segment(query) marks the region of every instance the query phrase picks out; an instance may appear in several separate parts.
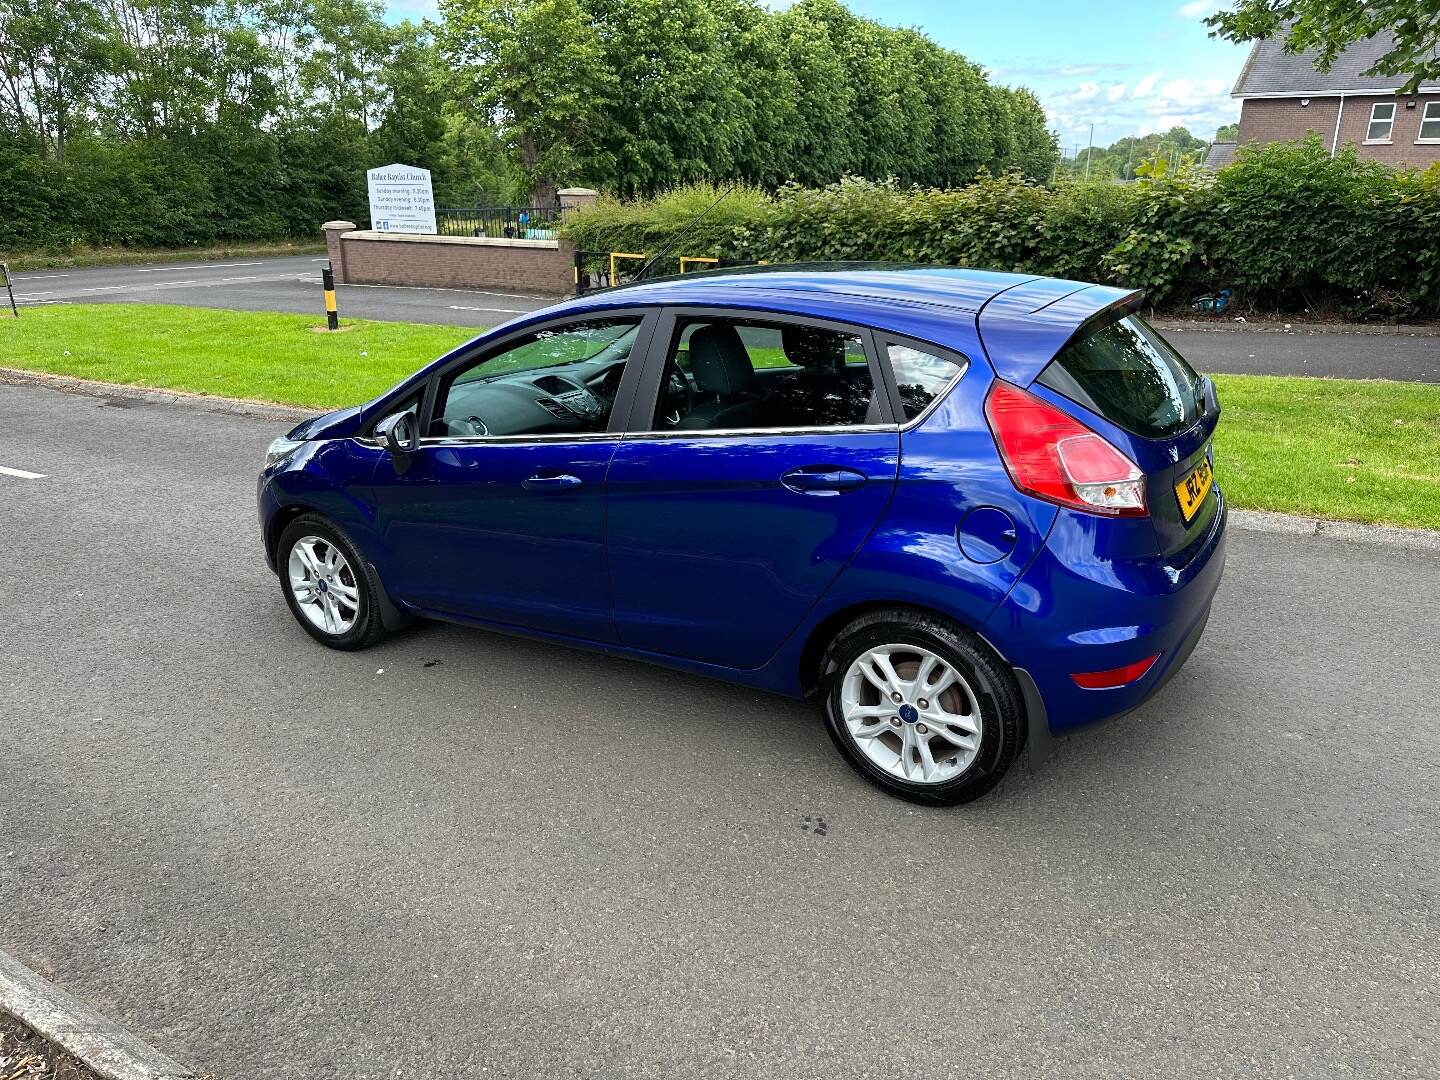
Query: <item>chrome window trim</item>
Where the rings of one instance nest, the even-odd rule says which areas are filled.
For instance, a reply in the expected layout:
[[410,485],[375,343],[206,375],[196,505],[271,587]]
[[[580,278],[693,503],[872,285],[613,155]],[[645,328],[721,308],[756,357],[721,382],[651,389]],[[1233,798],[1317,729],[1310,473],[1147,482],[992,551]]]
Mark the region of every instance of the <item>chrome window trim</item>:
[[901,429],[895,424],[875,424],[871,425],[841,425],[806,427],[778,427],[719,429],[672,429],[657,431],[634,431],[625,433],[624,438],[628,440],[656,438],[660,439],[720,437],[753,437],[821,434],[880,433],[898,433]]
[[423,437],[419,440],[421,445],[519,444],[523,443],[559,441],[584,442],[619,441],[622,432],[598,432],[500,435],[465,437],[439,436]]

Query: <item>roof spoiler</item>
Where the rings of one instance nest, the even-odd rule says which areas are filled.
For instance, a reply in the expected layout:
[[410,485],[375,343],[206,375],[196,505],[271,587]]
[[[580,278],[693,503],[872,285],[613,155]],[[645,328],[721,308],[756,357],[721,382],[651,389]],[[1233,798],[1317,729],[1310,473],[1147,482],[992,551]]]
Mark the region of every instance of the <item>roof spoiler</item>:
[[1019,386],[1028,386],[1063,348],[1079,337],[1139,310],[1145,298],[1144,290],[1130,290],[1042,278],[1002,292],[985,305],[977,315],[977,331],[990,362],[1000,377]]

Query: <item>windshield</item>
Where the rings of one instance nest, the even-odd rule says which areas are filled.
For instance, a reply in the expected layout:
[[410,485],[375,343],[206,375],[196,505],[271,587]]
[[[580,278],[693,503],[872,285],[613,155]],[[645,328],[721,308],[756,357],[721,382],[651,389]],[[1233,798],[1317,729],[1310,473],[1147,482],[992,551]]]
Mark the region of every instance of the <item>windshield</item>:
[[580,363],[604,358],[604,354],[611,354],[618,358],[628,355],[638,331],[638,321],[628,319],[615,321],[573,324],[558,330],[540,332],[527,341],[495,356],[456,379],[458,385],[491,380],[521,371]]

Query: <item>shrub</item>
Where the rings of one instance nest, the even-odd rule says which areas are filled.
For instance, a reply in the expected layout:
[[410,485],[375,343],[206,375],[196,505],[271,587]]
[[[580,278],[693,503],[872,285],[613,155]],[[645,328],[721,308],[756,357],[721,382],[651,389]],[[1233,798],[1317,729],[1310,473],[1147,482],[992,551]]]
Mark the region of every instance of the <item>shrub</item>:
[[720,201],[727,187],[698,183],[674,189],[648,201],[624,201],[604,195],[596,203],[568,216],[563,232],[581,250],[639,252],[654,251],[689,228],[680,254],[729,258],[733,252],[735,227],[762,217],[769,200],[761,189],[738,184]]
[[[947,190],[922,189],[852,178],[821,188],[784,187],[772,198],[750,188],[735,193],[695,227],[674,253],[773,262],[860,260],[986,267],[1142,288],[1156,307],[1185,308],[1194,297],[1229,287],[1240,310],[1329,310],[1355,316],[1403,317],[1440,314],[1440,165],[1419,173],[1359,160],[1351,149],[1332,157],[1318,137],[1301,142],[1245,149],[1235,163],[1211,176],[1186,165],[1174,173],[1158,166],[1144,169],[1138,183],[1038,185],[1015,174],[981,175],[967,187]],[[703,185],[678,190],[648,203],[605,200],[570,217],[564,232],[580,247],[591,250],[651,251],[673,239],[714,200],[716,189]]]

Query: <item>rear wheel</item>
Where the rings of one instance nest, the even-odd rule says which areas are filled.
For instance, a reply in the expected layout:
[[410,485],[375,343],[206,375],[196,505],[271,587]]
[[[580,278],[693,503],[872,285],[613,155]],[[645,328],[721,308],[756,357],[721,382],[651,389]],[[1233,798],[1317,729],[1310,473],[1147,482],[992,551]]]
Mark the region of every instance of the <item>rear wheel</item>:
[[985,644],[972,634],[938,617],[897,610],[871,614],[849,625],[833,642],[822,668],[826,674],[822,692],[827,730],[847,761],[866,779],[893,795],[917,803],[940,806],[968,802],[985,794],[1005,775],[1024,742],[1023,707],[1013,676]]
[[293,615],[307,633],[329,647],[345,651],[367,648],[387,635],[377,601],[378,587],[372,570],[337,526],[319,515],[305,513],[283,531],[277,551],[282,590]]

